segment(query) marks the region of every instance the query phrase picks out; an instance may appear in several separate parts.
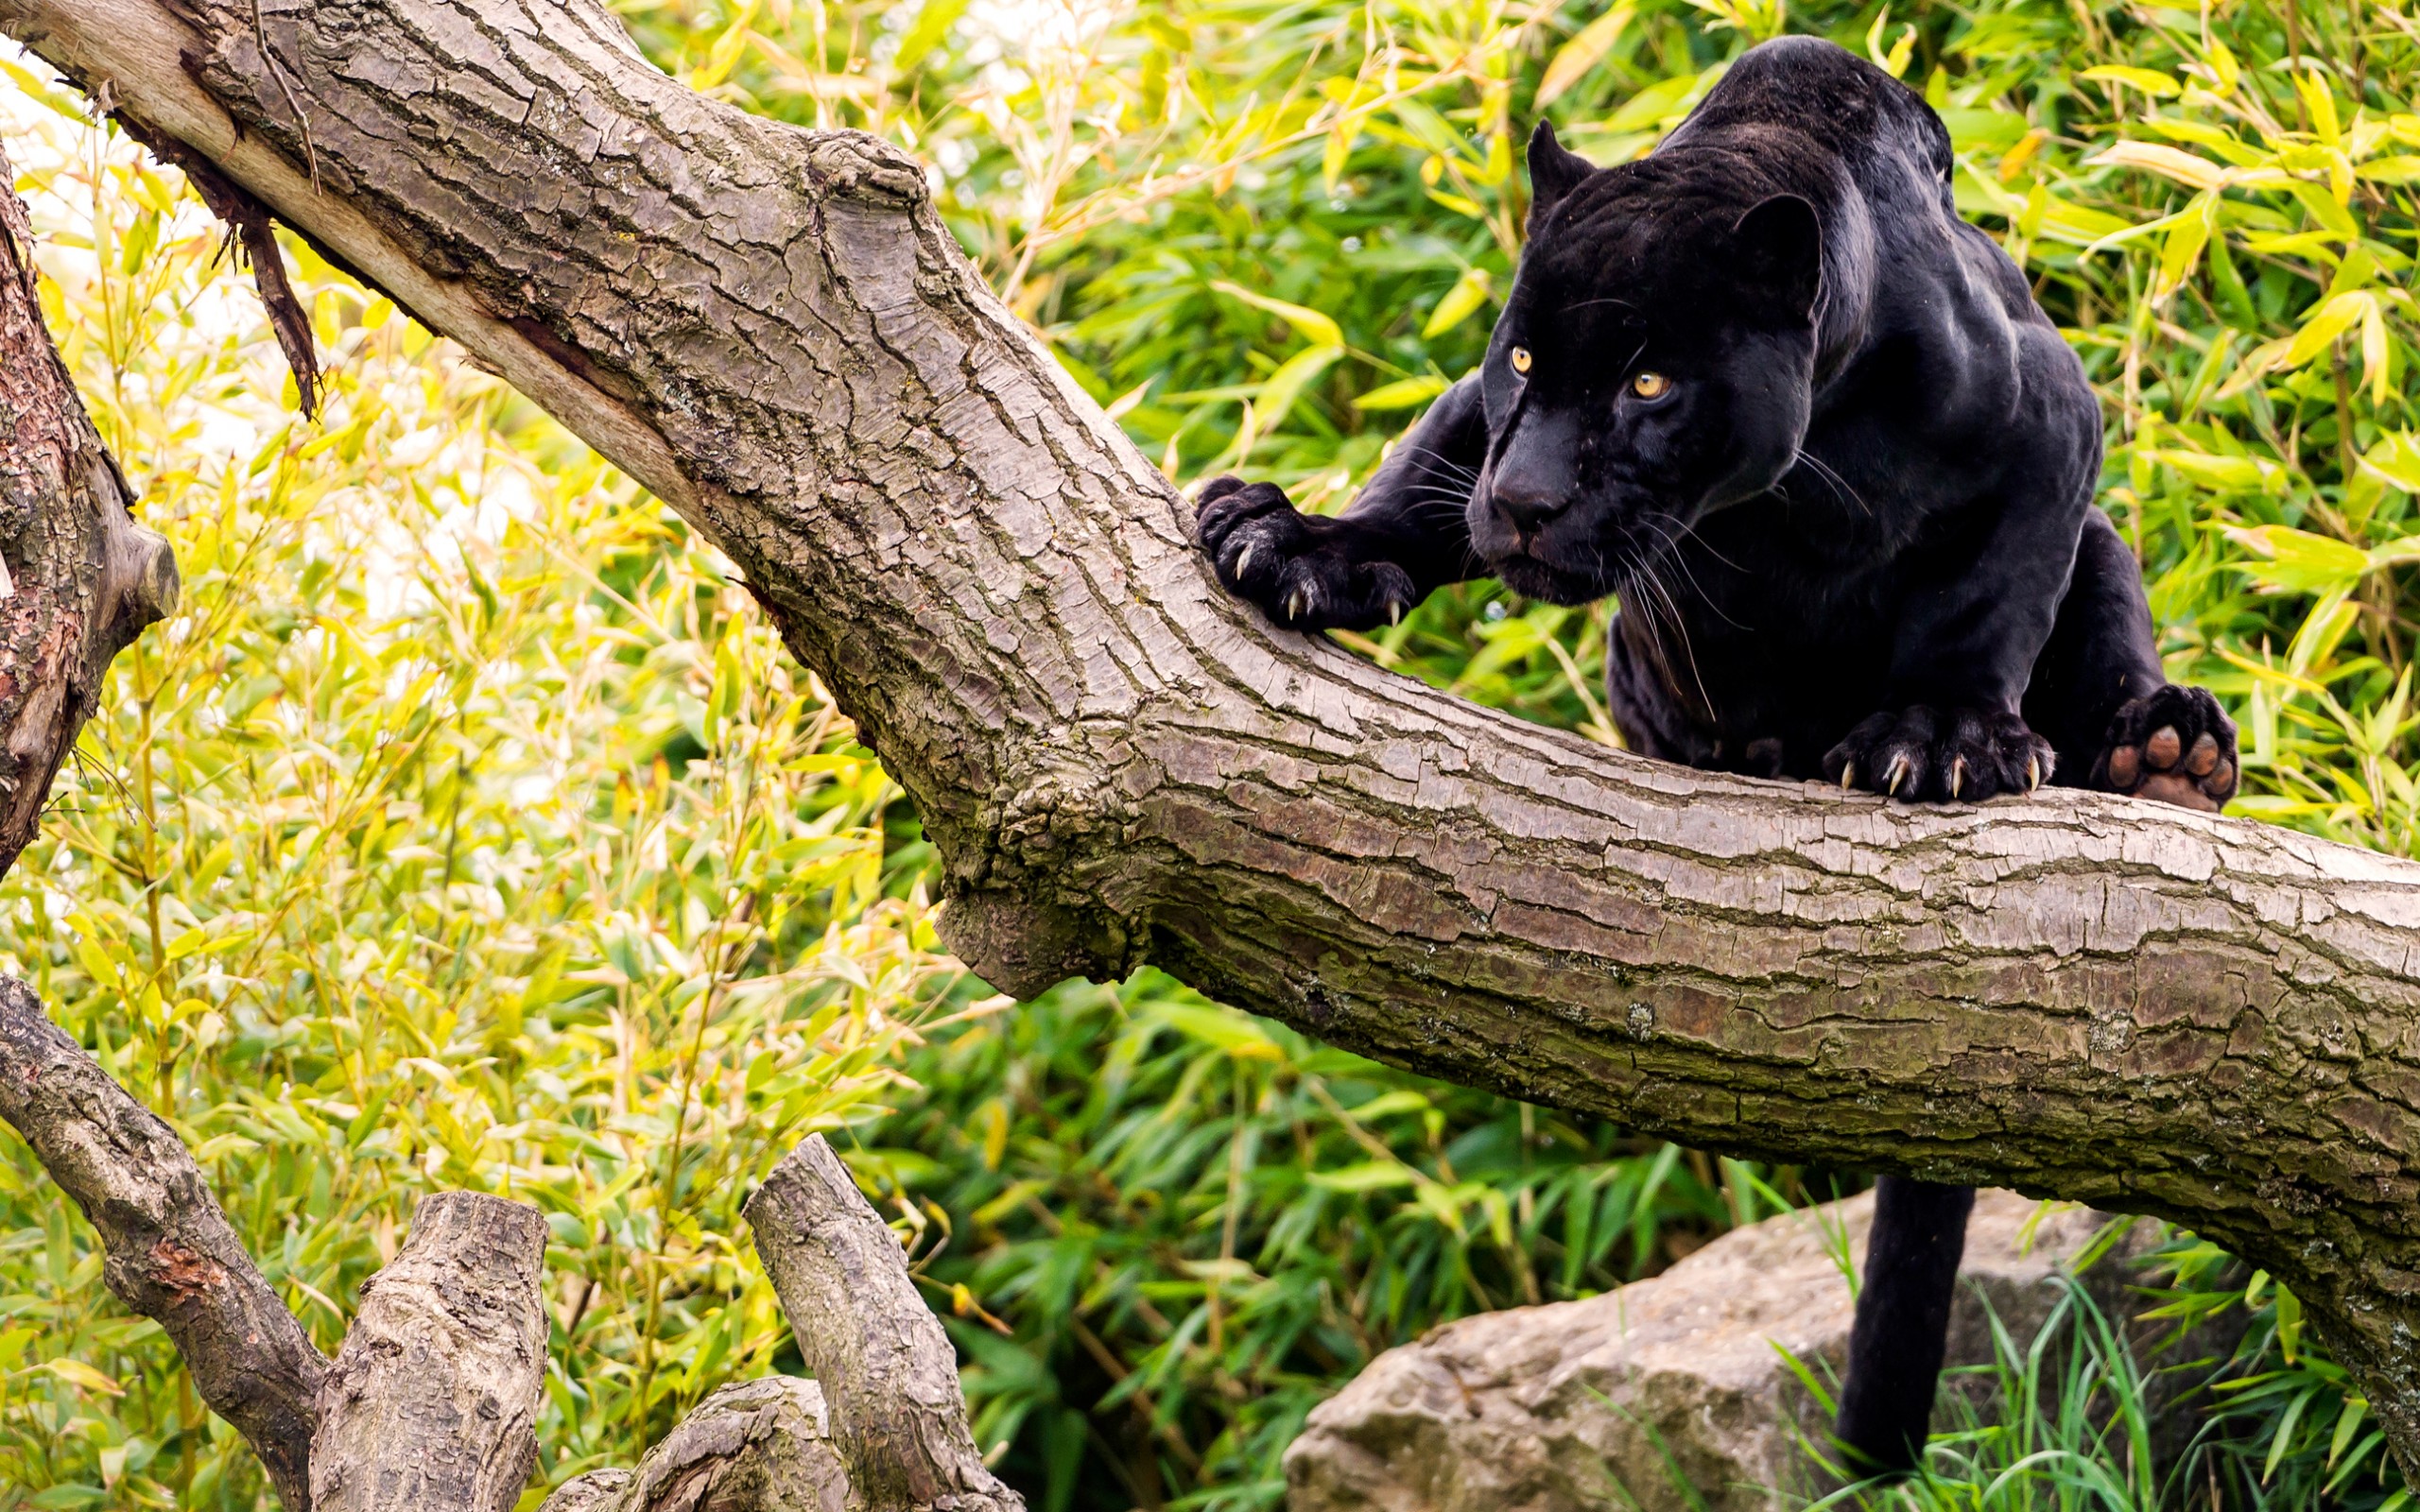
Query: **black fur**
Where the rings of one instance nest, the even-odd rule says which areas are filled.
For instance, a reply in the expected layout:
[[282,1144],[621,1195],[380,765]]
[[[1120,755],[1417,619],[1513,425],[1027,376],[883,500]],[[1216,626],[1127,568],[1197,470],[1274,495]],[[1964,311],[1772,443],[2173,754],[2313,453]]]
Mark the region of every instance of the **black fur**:
[[[1983,799],[2057,780],[2216,809],[2236,788],[2235,730],[2207,692],[2165,683],[2135,560],[2090,498],[2100,466],[2101,420],[2080,366],[1997,244],[1955,215],[1947,132],[1916,94],[1828,43],[1793,37],[1752,49],[1652,156],[1604,171],[1564,150],[1543,125],[1530,144],[1530,241],[1482,369],[1443,394],[1340,517],[1302,516],[1274,486],[1214,479],[1199,495],[1199,534],[1222,582],[1285,624],[1361,628],[1387,622],[1441,584],[1492,574],[1521,593],[1564,604],[1620,595],[1607,663],[1611,709],[1632,748],[1692,765],[1829,781],[1916,800]],[[1873,1466],[1907,1469],[1924,1438],[1967,1199],[1958,1190],[1893,1182],[1883,1187],[1840,1431]]]
[[1839,1401],[1835,1432],[1858,1469],[1889,1470],[1910,1469],[1921,1455],[1945,1347],[1946,1329],[1975,1189],[1885,1176],[1878,1180],[1863,1280],[1852,1328],[1846,1375]]

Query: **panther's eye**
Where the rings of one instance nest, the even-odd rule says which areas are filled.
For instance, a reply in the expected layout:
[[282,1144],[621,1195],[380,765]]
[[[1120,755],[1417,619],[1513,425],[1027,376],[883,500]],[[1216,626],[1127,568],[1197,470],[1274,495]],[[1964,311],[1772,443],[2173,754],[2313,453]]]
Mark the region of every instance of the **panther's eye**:
[[1526,347],[1515,346],[1511,349],[1510,357],[1511,365],[1516,373],[1525,375],[1530,371],[1532,365],[1532,355]]
[[1634,376],[1631,385],[1632,391],[1640,398],[1651,400],[1661,397],[1671,388],[1671,380],[1662,374],[1651,371],[1641,371]]

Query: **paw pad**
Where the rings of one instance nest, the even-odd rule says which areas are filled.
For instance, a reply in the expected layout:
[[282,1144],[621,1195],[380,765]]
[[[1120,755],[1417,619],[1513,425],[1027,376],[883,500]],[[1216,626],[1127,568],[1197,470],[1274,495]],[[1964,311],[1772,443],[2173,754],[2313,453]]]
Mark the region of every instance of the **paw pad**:
[[2170,686],[2123,705],[2112,719],[2101,755],[2096,763],[2092,786],[2214,813],[2234,796],[2239,778],[2236,730],[2213,696],[2200,688]]

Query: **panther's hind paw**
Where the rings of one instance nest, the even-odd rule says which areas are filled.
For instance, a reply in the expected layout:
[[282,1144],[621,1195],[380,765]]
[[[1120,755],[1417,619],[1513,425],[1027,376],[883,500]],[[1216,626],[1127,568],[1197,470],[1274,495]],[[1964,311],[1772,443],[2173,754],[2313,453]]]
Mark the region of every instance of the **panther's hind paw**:
[[2091,775],[2091,786],[2215,813],[2236,795],[2239,773],[2236,728],[2212,695],[2203,688],[2170,685],[2122,705],[2114,716]]

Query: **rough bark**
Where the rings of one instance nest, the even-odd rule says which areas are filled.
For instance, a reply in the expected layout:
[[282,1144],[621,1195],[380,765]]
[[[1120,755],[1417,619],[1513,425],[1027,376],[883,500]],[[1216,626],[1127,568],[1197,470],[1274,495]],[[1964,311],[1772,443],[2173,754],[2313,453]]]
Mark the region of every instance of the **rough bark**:
[[13,171],[0,151],[0,871],[5,871],[34,835],[52,781],[97,701],[107,666],[142,628],[172,611],[179,589],[175,564],[163,538],[135,524],[130,512],[135,495],[89,419],[42,321],[26,213],[12,192]]
[[14,979],[0,978],[0,1116],[23,1134],[54,1180],[79,1207],[104,1241],[104,1280],[127,1307],[160,1323],[185,1361],[199,1395],[251,1442],[288,1508],[308,1507],[308,1467],[316,1394],[328,1365],[253,1263],[218,1207],[199,1169],[176,1133],[125,1091],[91,1057],[51,1022],[32,990]]
[[[537,1209],[489,1195],[447,1192],[422,1200],[401,1253],[362,1287],[362,1303],[334,1365],[320,1355],[233,1233],[184,1144],[51,1022],[29,988],[0,977],[0,1109],[102,1236],[107,1283],[132,1309],[164,1324],[205,1400],[245,1435],[290,1512],[496,1512],[515,1504],[538,1459],[535,1432],[548,1328],[540,1286],[547,1229]],[[993,1480],[975,1453],[948,1340],[914,1292],[899,1247],[819,1136],[777,1170],[778,1190],[751,1203],[760,1250],[821,1383],[777,1377],[729,1385],[714,1393],[648,1453],[636,1471],[603,1470],[578,1477],[547,1500],[545,1512],[849,1512],[908,1507],[1021,1512],[1022,1501]],[[851,1413],[837,1434],[827,1421],[825,1384]],[[873,1496],[852,1491],[851,1464],[865,1464]]]
[[873,1211],[821,1135],[810,1135],[773,1170],[744,1208],[759,1255],[830,1408],[833,1435],[861,1502],[873,1512],[938,1508],[980,1512],[1024,1512],[1022,1499],[992,1476],[971,1436],[954,1351],[941,1324],[918,1295],[898,1238]]
[[593,1471],[567,1483],[547,1499],[540,1512],[849,1512],[863,1504],[852,1497],[846,1469],[831,1439],[822,1394],[816,1382],[775,1376],[727,1385],[711,1394],[648,1453],[636,1471]]
[[2293,1284],[2420,1472],[2420,868],[2250,825],[2093,796],[1929,809],[1662,767],[1473,708],[1268,626],[1221,597],[1194,557],[1183,504],[973,278],[905,155],[865,135],[792,131],[693,95],[642,61],[593,0],[0,0],[0,25],[143,124],[195,151],[331,254],[494,367],[719,541],[919,804],[948,866],[948,938],[977,969],[1012,992],[1155,961],[1208,992],[1387,1059],[1705,1145],[1998,1184],[2182,1220]]
[[541,1290],[546,1235],[544,1217],[535,1208],[485,1194],[445,1192],[421,1199],[406,1243],[394,1261],[363,1285],[361,1305],[318,1393],[318,1419],[310,1463],[310,1505],[320,1512],[419,1512],[438,1508],[504,1512],[514,1504],[538,1459],[534,1426],[546,1360],[547,1321]]

